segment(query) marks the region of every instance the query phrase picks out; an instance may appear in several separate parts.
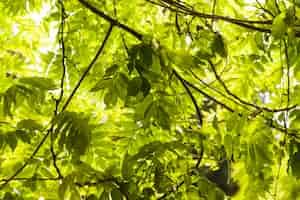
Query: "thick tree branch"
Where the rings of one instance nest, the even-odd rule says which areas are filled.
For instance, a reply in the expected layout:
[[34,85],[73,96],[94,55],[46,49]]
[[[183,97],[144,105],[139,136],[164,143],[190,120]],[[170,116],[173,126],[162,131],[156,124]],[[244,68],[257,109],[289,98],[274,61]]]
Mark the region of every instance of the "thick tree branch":
[[[188,7],[183,3],[179,3],[173,0],[161,0],[158,2],[151,0],[145,0],[148,2],[165,8],[173,12],[179,13],[183,14],[197,17],[205,19],[210,19],[219,20],[233,24],[237,25],[241,27],[256,31],[267,33],[271,33],[271,29],[269,28],[259,27],[254,25],[254,24],[265,25],[272,25],[273,21],[274,20],[250,20],[238,19],[225,16],[215,15],[203,13],[196,11],[194,8]],[[294,33],[296,37],[300,37],[300,32],[298,31]]]
[[223,16],[212,14],[208,14],[199,12],[192,8],[188,8],[187,6],[182,3],[180,4],[172,0],[161,0],[159,3],[152,0],[145,0],[148,2],[165,8],[173,12],[179,12],[183,14],[195,16],[202,18],[216,20],[220,20],[231,23],[240,25],[251,24],[257,24],[270,25],[272,24],[272,20],[252,20],[238,19],[225,16]]
[[133,35],[135,37],[140,40],[142,40],[143,35],[139,33],[133,29],[132,29],[126,25],[119,22],[118,20],[114,19],[108,15],[107,15],[103,12],[94,7],[89,3],[85,0],[78,0],[79,2],[91,11],[99,16],[109,22],[113,25],[118,27]]

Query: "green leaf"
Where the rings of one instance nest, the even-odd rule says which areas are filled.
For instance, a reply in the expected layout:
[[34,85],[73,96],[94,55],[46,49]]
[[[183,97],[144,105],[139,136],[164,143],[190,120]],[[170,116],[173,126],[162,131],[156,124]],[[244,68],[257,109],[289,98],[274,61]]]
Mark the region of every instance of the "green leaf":
[[94,92],[104,89],[109,88],[110,88],[111,84],[112,86],[113,80],[114,79],[102,79],[98,82],[97,82],[95,86],[89,91]]
[[274,38],[278,38],[278,39],[282,38],[285,34],[287,29],[287,25],[285,21],[286,15],[285,13],[282,13],[275,17],[275,18],[272,25],[272,35]]
[[164,109],[162,106],[158,106],[157,109],[157,115],[158,123],[161,127],[165,129],[169,129],[170,127],[170,120],[171,122],[169,115]]
[[3,198],[3,200],[16,200],[17,199],[12,193],[8,192],[6,192]]
[[127,89],[128,96],[136,96],[138,93],[142,85],[142,79],[139,77],[134,77],[133,79],[129,81]]
[[100,200],[110,200],[110,193],[105,191],[101,194],[101,195],[99,199]]
[[114,85],[115,91],[116,91],[118,96],[122,99],[125,100],[126,96],[127,96],[127,92],[128,84],[129,81],[127,77],[124,73],[119,73],[117,77],[114,81]]
[[291,166],[292,175],[298,178],[300,177],[300,152],[298,151],[296,152],[290,156],[289,161],[289,163],[288,161],[290,168]]
[[115,189],[111,191],[111,199],[114,200],[122,200],[123,199],[122,196],[121,192],[117,189]]
[[2,149],[5,145],[5,139],[6,139],[5,135],[0,132],[0,150],[2,150]]
[[224,144],[226,151],[226,156],[227,154],[230,158],[231,157],[233,152],[232,153],[233,147],[233,143],[232,136],[228,134],[226,134],[224,138]]
[[130,157],[127,152],[126,152],[123,159],[122,163],[122,167],[121,170],[122,176],[125,180],[129,180],[131,176],[132,171],[131,166],[131,162]]
[[104,77],[108,77],[114,75],[117,71],[119,69],[119,65],[115,64],[105,70],[105,74]]
[[24,142],[30,144],[31,138],[32,138],[32,134],[29,133],[25,131],[21,130],[16,130],[14,133],[16,134],[17,138],[19,138]]
[[61,200],[62,200],[66,199],[63,197],[65,197],[65,193],[66,193],[69,187],[67,182],[65,181],[61,181],[63,182],[59,185],[58,190],[58,195]]
[[115,92],[111,90],[107,91],[104,97],[104,103],[108,106],[113,106],[117,103],[118,97],[116,93],[117,92]]
[[26,129],[31,131],[38,130],[42,130],[43,127],[38,123],[34,120],[30,119],[25,119],[20,121],[19,121],[17,125],[17,128],[20,129]]
[[142,64],[144,64],[146,68],[149,66],[151,66],[153,62],[153,60],[152,56],[153,52],[152,47],[146,44],[143,44],[140,49],[140,53]]
[[152,196],[156,195],[155,194],[155,192],[153,188],[147,187],[148,188],[144,188],[143,191],[143,195],[146,199],[151,197]]
[[6,139],[7,144],[8,144],[12,151],[14,151],[17,146],[18,141],[17,140],[16,134],[14,133],[9,133],[11,134],[7,134]]
[[88,118],[84,118],[81,113],[69,112],[65,111],[67,112],[60,113],[54,120],[55,126],[55,133],[53,137],[55,138],[59,135],[60,137],[58,142],[60,147],[66,146],[64,147],[68,148],[66,149],[77,156],[83,155],[86,151],[90,143],[91,131]]
[[23,78],[20,78],[19,81],[21,83],[29,85],[33,87],[42,89],[43,90],[52,90],[57,89],[57,87],[53,80],[48,78],[42,77],[27,77]]
[[144,97],[145,97],[149,94],[151,87],[150,83],[149,82],[146,78],[142,78],[142,81],[141,90],[143,93]]
[[224,40],[221,34],[220,33],[216,33],[213,40],[211,45],[212,51],[218,54],[223,57],[227,57],[227,51],[225,45]]
[[80,194],[78,190],[75,188],[74,188],[71,193],[71,195],[70,199],[75,200],[81,200]]

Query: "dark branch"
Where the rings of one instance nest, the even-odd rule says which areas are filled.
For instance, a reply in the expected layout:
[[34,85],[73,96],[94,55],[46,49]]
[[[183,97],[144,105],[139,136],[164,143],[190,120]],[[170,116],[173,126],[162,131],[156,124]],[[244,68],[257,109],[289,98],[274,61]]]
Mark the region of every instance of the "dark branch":
[[183,79],[186,84],[201,94],[207,98],[211,100],[220,105],[227,110],[233,113],[235,112],[234,109],[231,108],[225,104],[221,102],[215,98],[208,94],[202,90],[198,88],[193,84],[184,79]]
[[[59,2],[61,9],[61,22],[60,26],[59,33],[58,32],[60,38],[59,42],[61,47],[62,57],[62,71],[60,87],[60,95],[56,102],[55,108],[54,115],[57,116],[59,112],[59,106],[62,101],[64,94],[64,83],[66,72],[66,58],[65,51],[64,32],[65,21],[66,15],[64,5],[62,0],[59,0]],[[52,124],[50,129],[51,133],[50,151],[51,151],[53,163],[55,169],[57,173],[59,178],[61,178],[63,177],[61,172],[57,164],[56,159],[57,156],[54,149],[54,143],[53,132],[54,124]]]
[[143,35],[137,32],[126,25],[121,23],[117,20],[107,15],[103,12],[94,7],[89,3],[85,0],[78,0],[79,2],[91,11],[99,16],[109,22],[113,25],[118,27],[122,29],[136,37],[137,39],[142,40]]
[[42,139],[31,155],[19,169],[10,177],[6,179],[2,179],[4,183],[0,186],[0,190],[4,188],[9,182],[15,179],[18,174],[22,172],[25,167],[27,166],[37,153],[46,140],[50,133],[51,133],[49,129]]
[[199,121],[199,124],[202,128],[203,122],[203,117],[200,110],[196,100],[189,88],[185,82],[185,80],[180,76],[179,75],[174,69],[173,72],[175,75],[180,81],[186,90],[194,105],[197,115],[197,117]]
[[[159,3],[152,0],[145,0],[148,2],[165,8],[173,12],[179,13],[187,15],[194,16],[205,19],[207,19],[222,20],[222,21],[237,25],[241,27],[256,31],[267,33],[271,33],[271,29],[269,28],[265,28],[256,26],[253,24],[268,25],[272,25],[273,21],[274,20],[250,20],[238,19],[225,16],[215,15],[203,13],[197,11],[189,6],[190,7],[188,7],[182,3],[179,3],[172,0],[162,0]],[[296,30],[295,35],[296,37],[300,37],[300,32]]]
[[229,96],[225,96],[227,95],[221,92],[221,91],[216,88],[212,87],[211,84],[215,81],[210,82],[212,83],[207,83],[201,79],[191,70],[190,71],[192,75],[196,79],[203,85],[205,86],[202,86],[208,88],[222,96],[222,97],[227,99],[240,106],[246,109],[247,109],[247,107],[239,102],[235,99]]
[[272,109],[267,107],[263,107],[253,104],[242,99],[230,91],[228,87],[227,87],[225,83],[222,79],[218,74],[214,65],[210,60],[207,60],[214,74],[216,79],[217,79],[224,89],[228,95],[232,96],[232,97],[238,101],[243,104],[254,108],[258,110],[261,110],[269,112],[278,112],[287,111],[293,109],[297,107],[297,105],[294,105],[290,107],[276,109]]
[[178,4],[177,2],[170,0],[162,0],[163,3],[158,3],[154,1],[150,0],[145,0],[148,2],[168,9],[173,12],[177,12],[175,11],[185,14],[195,16],[202,18],[216,20],[220,20],[235,24],[243,25],[246,24],[257,24],[270,25],[272,24],[272,20],[252,20],[238,19],[225,16],[223,16],[212,14],[208,14],[199,12],[192,8],[188,8],[188,7],[182,4]]
[[101,45],[99,49],[94,57],[84,72],[80,79],[77,83],[67,100],[65,104],[63,106],[61,112],[62,112],[66,109],[76,92],[79,88],[82,82],[85,78],[91,69],[101,53],[102,53],[103,50],[110,35],[111,35],[112,29],[114,25],[111,23],[109,28]]
[[[9,181],[57,181],[63,179],[58,177],[56,178],[42,178],[30,177],[32,178],[18,177],[20,178],[15,178]],[[4,182],[9,180],[7,179],[4,179],[0,180],[0,182]]]

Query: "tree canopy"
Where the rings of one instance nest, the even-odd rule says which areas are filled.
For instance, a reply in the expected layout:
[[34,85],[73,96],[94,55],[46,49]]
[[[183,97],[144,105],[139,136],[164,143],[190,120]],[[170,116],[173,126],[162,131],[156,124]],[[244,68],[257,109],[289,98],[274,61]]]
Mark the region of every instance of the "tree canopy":
[[114,0],[7,0],[0,2],[0,72],[0,198],[5,200],[22,199],[54,200],[58,199],[83,200],[139,200],[174,199],[178,200],[265,199],[283,200],[290,199],[300,199],[300,111],[299,107],[300,95],[300,0],[294,0]]

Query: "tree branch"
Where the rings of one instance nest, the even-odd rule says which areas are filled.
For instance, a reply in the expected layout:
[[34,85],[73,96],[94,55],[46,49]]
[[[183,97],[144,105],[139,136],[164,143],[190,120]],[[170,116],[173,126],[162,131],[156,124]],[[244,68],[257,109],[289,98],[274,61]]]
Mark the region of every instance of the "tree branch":
[[107,15],[103,12],[94,7],[89,3],[85,0],[78,0],[79,2],[91,11],[99,16],[109,22],[113,25],[118,27],[133,35],[135,37],[140,40],[142,40],[143,35],[139,33],[133,29],[132,29],[126,25],[121,23],[117,20]]
[[[61,9],[61,21],[59,30],[59,34],[58,32],[60,38],[59,41],[61,47],[62,57],[62,72],[60,86],[60,93],[59,97],[56,101],[54,114],[56,117],[59,113],[59,106],[62,101],[64,94],[64,83],[66,72],[66,62],[65,64],[66,58],[65,52],[64,33],[65,20],[66,16],[65,9],[64,7],[63,0],[59,0],[59,2]],[[53,165],[57,173],[59,178],[61,178],[63,177],[61,172],[57,164],[56,159],[57,156],[54,149],[54,140],[53,136],[54,124],[52,123],[50,128],[51,134],[50,150],[52,155]]]
[[91,69],[101,53],[102,53],[103,50],[110,35],[111,35],[112,29],[114,25],[115,24],[111,23],[109,28],[101,45],[96,54],[84,72],[80,79],[77,83],[67,100],[65,104],[63,106],[61,112],[62,112],[66,109],[76,92],[80,86],[83,80],[84,80],[88,73]]
[[199,121],[199,124],[202,128],[203,124],[203,117],[200,110],[196,100],[189,88],[185,82],[182,78],[176,71],[177,70],[173,70],[173,72],[175,75],[180,81],[186,90],[194,105],[197,115],[197,117]]
[[184,14],[195,16],[202,18],[216,20],[220,20],[231,23],[240,25],[251,24],[257,24],[270,25],[272,24],[272,20],[252,20],[238,19],[219,15],[202,13],[195,10],[196,9],[186,7],[183,3],[180,4],[172,0],[162,0],[160,1],[164,3],[158,3],[152,0],[145,0],[148,2],[165,8],[173,12],[180,12]]
[[22,172],[25,167],[27,166],[37,153],[41,147],[44,143],[51,132],[49,129],[42,139],[29,158],[30,159],[27,159],[23,165],[17,170],[16,171],[13,175],[6,179],[2,179],[4,183],[0,186],[0,190],[4,188],[9,182],[15,179],[18,174]]
[[[192,8],[189,8],[182,3],[175,2],[174,0],[161,0],[162,3],[158,3],[152,0],[145,0],[148,2],[165,8],[173,12],[180,13],[187,15],[194,16],[201,18],[207,19],[222,20],[222,21],[237,25],[244,28],[261,32],[267,33],[271,33],[271,29],[269,28],[258,27],[253,24],[268,25],[272,25],[273,21],[274,20],[250,20],[238,19],[225,16],[215,15],[203,13],[199,12]],[[296,37],[300,37],[300,32],[296,30],[295,35]]]
[[258,110],[261,110],[269,112],[278,112],[287,111],[293,109],[297,107],[297,105],[294,105],[290,107],[280,108],[276,109],[272,109],[267,107],[263,107],[253,104],[242,99],[230,91],[228,87],[227,87],[225,83],[222,79],[218,74],[214,65],[208,58],[207,60],[208,62],[215,76],[215,77],[223,87],[227,94],[231,96],[238,101],[243,104],[254,108]]

